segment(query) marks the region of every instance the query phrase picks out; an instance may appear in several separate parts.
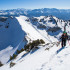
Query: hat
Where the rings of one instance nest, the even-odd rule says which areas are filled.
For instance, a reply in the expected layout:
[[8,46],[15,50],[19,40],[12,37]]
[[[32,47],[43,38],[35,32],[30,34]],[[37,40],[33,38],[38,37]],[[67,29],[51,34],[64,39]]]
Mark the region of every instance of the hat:
[[66,33],[66,31],[62,32],[65,33]]

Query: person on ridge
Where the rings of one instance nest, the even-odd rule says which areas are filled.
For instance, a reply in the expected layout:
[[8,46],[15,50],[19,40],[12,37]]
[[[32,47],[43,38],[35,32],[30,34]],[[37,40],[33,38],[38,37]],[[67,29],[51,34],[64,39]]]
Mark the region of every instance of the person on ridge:
[[66,32],[64,31],[60,39],[61,39],[62,43],[61,42],[62,47],[65,47],[66,46],[66,42],[68,38],[68,36]]

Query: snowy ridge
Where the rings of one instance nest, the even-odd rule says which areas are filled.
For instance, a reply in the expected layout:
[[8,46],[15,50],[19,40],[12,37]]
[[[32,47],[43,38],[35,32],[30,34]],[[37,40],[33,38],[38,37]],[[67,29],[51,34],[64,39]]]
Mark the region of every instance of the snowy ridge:
[[27,33],[31,40],[33,40],[42,39],[46,41],[44,42],[50,42],[47,40],[42,36],[41,35],[35,28],[34,30],[34,27],[29,23],[25,22],[24,18],[25,20],[25,17],[21,16],[19,17],[17,17],[17,18],[19,22],[22,27],[22,28],[26,33],[26,35]]
[[[47,36],[44,37],[42,34],[43,30],[42,32],[37,31],[39,30],[35,28],[31,23],[26,21],[27,17],[23,16],[19,16],[21,17],[18,17],[14,18],[16,17],[11,17],[7,18],[7,20],[3,22],[0,23],[1,27],[0,28],[1,28],[0,31],[0,43],[1,41],[0,46],[0,50],[4,50],[5,49],[9,46],[10,46],[14,49],[12,50],[16,49],[14,52],[9,54],[7,52],[7,55],[5,54],[6,58],[8,54],[9,55],[11,55],[18,49],[24,48],[24,47],[27,43],[27,41],[30,42],[34,40],[41,39],[43,39],[45,42],[46,43],[50,42]],[[4,63],[5,62],[3,61],[1,56],[0,60]],[[4,57],[3,55],[5,55],[3,53],[0,55]],[[5,61],[6,63],[8,61],[9,57],[8,55],[8,57],[7,61]],[[44,33],[46,33],[45,30]],[[8,52],[10,51],[6,51]]]
[[44,50],[48,47],[47,46],[51,46],[52,44],[45,46],[45,47],[40,46],[39,45],[40,49],[34,53],[30,54],[30,52],[27,56],[23,57],[20,59],[21,55],[22,57],[25,52],[20,53],[15,60],[12,61],[16,63],[16,65],[11,68],[9,68],[9,63],[0,68],[2,70],[6,69],[7,70],[16,70],[14,69],[18,70],[21,69],[21,70],[25,69],[23,70],[51,70],[49,69],[54,70],[62,70],[60,69],[67,70],[65,69],[69,70],[70,66],[69,67],[70,61],[69,63],[70,51],[69,52],[70,48],[68,42],[66,48],[61,51],[57,54],[56,53],[57,50],[59,49],[60,45],[57,47],[55,43],[54,46],[49,49],[50,50]]
[[[14,16],[7,18],[8,19],[3,22],[1,20],[0,24],[1,28],[0,33],[0,51],[1,49],[0,54],[0,62],[1,60],[3,64],[5,64],[4,66],[0,68],[2,70],[6,69],[7,70],[17,70],[21,68],[21,70],[48,70],[59,70],[57,69],[58,67],[62,68],[60,66],[64,61],[63,66],[65,66],[65,59],[63,57],[65,57],[67,53],[68,54],[67,57],[68,60],[69,56],[69,48],[70,50],[69,46],[70,46],[68,42],[67,41],[67,45],[65,49],[64,49],[56,55],[56,51],[61,47],[61,42],[57,48],[57,45],[59,41],[59,39],[61,35],[64,30],[64,25],[67,24],[66,29],[66,30],[69,36],[70,32],[70,30],[67,28],[70,28],[70,24],[69,24],[70,22],[69,21],[65,21],[57,18],[54,16],[48,16],[32,17],[26,17],[26,16],[12,17]],[[17,49],[25,48],[23,47],[30,42],[34,41],[32,40],[36,40],[39,39],[43,39],[45,41],[45,45],[38,46],[39,48],[39,49],[32,53],[28,53],[25,51],[19,54],[16,58],[17,59],[11,60],[17,64],[14,67],[10,68],[10,63],[9,59],[11,54],[12,56],[14,52],[15,53]],[[55,69],[56,64],[57,66]],[[3,59],[4,57],[4,61]],[[58,69],[60,70],[62,69]],[[62,61],[61,59],[62,58]]]

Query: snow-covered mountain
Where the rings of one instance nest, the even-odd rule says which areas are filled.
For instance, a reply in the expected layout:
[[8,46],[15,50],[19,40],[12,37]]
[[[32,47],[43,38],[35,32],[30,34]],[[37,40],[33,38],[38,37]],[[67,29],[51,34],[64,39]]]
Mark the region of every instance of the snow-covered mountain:
[[[2,46],[6,48],[6,46],[7,46],[11,45],[15,47],[17,44],[18,43],[20,42],[18,41],[23,41],[25,36],[27,37],[28,36],[30,40],[34,40],[39,38],[40,39],[41,38],[45,40],[46,42],[45,37],[47,40],[47,37],[46,37],[48,34],[52,36],[56,36],[56,38],[58,34],[64,30],[64,26],[66,22],[64,22],[64,21],[57,18],[53,16],[48,16],[47,18],[47,16],[33,17],[24,17],[26,16],[12,17],[13,16],[7,18],[6,16],[6,18],[4,17],[0,18],[0,26],[1,30],[0,28],[1,32],[0,35],[1,39],[0,37],[1,42],[0,45],[1,43],[0,48],[1,50]],[[12,44],[16,42],[16,45]],[[46,33],[43,35],[42,32]],[[20,36],[20,40],[19,38]],[[36,34],[38,35],[35,35]]]
[[15,16],[23,15],[26,16],[32,16],[30,17],[34,16],[37,17],[41,16],[45,16],[52,15],[57,17],[61,19],[68,20],[70,20],[70,9],[59,9],[53,8],[49,8],[35,9],[31,10],[29,9],[25,9],[21,8],[23,9],[19,9],[5,10],[0,10],[0,16],[12,16],[10,15]]
[[[53,59],[53,55],[54,56],[57,62],[58,60],[58,55],[62,58],[59,53],[57,56],[56,54],[56,58],[54,55],[54,53],[61,47],[59,47],[60,45],[59,43],[59,46],[57,47],[56,47],[59,41],[59,39],[61,35],[64,30],[65,23],[66,25],[67,23],[66,30],[69,36],[70,32],[70,21],[65,21],[54,16],[48,16],[32,17],[20,16],[14,17],[16,16],[13,16],[9,17],[1,17],[0,20],[0,61],[4,64],[5,64],[4,66],[0,68],[0,70],[4,70],[4,69],[8,70],[12,69],[10,70],[19,70],[17,69],[21,68],[21,70],[25,69],[23,70],[49,70],[49,68],[52,69],[51,67],[53,67],[52,59],[50,63],[52,63],[50,67],[49,64],[49,62],[52,57]],[[36,39],[41,39],[45,41],[44,48],[43,45],[37,46],[40,48],[35,52],[33,54],[29,52],[28,54],[26,51],[24,51],[17,56],[15,60],[11,60],[17,64],[14,67],[10,68],[9,69],[10,60],[9,62],[10,56],[11,55],[13,55],[16,51],[18,49],[24,48],[25,45],[35,40],[38,40]],[[65,50],[65,53],[68,49],[69,44],[67,42],[68,46],[67,44],[67,50]],[[69,50],[67,53],[62,54],[64,57],[64,55],[69,53]],[[50,51],[45,50],[48,49],[49,49],[50,47]],[[59,63],[57,63],[57,66],[59,66]],[[54,65],[55,67],[56,63],[56,61],[55,64]],[[48,68],[46,67],[48,64]],[[62,61],[64,60],[65,62],[64,58]],[[52,68],[54,69],[56,67]],[[63,53],[62,51],[61,53]],[[55,70],[57,70],[56,68]]]
[[[50,44],[43,47],[41,46],[39,46],[40,50],[39,48],[36,52],[32,53],[28,53],[26,56],[22,56],[25,55],[26,52],[25,51],[19,54],[16,59],[11,62],[16,63],[13,67],[10,68],[10,62],[6,64],[2,67],[0,67],[0,70],[5,70],[3,69],[8,70],[20,70],[18,69],[25,70],[63,70],[61,69],[66,70],[66,69],[69,70],[70,68],[70,60],[69,62],[70,56],[70,46],[67,42],[67,46],[64,48],[66,49],[64,49],[57,54],[56,51],[60,48],[60,44],[57,48],[57,46],[55,43],[54,45],[53,44]],[[46,50],[47,47],[51,47],[50,49],[48,50]],[[54,46],[52,47],[50,46],[52,46],[52,45]]]

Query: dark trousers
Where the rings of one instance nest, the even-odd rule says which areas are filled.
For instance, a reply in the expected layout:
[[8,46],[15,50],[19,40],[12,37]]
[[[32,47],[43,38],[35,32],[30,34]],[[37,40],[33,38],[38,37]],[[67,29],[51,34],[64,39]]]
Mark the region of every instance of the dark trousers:
[[62,47],[66,46],[66,40],[62,40]]

